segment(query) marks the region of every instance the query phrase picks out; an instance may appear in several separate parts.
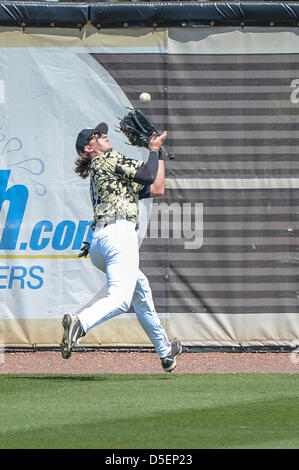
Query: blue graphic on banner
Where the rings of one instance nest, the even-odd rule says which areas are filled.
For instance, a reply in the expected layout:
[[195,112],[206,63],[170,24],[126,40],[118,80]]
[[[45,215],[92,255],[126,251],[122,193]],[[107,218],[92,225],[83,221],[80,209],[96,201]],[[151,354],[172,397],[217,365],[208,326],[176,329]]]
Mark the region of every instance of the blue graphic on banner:
[[92,221],[81,220],[77,223],[71,220],[64,220],[60,222],[55,226],[50,220],[43,220],[38,222],[33,226],[31,235],[29,241],[23,241],[17,246],[18,239],[29,195],[29,191],[25,185],[14,185],[7,188],[11,170],[0,170],[0,212],[5,201],[9,201],[9,208],[6,217],[0,242],[0,250],[17,250],[15,249],[25,250],[29,247],[31,250],[40,251],[50,247],[55,250],[61,251],[70,248],[73,250],[79,250],[84,239],[89,240],[92,232],[91,227]]
[[0,265],[0,289],[7,289],[18,288],[23,289],[26,287],[32,289],[40,289],[43,285],[43,278],[39,275],[44,272],[44,268],[41,266],[35,265],[28,268],[28,267],[17,265],[12,266],[8,265]]
[[[38,158],[31,158],[12,164],[7,165],[10,167],[14,166],[23,170],[31,174],[31,175],[38,176],[42,174],[45,170],[45,165],[42,159]],[[46,187],[42,184],[32,179],[31,180],[34,184],[36,193],[40,196],[42,196],[46,194]],[[33,162],[37,163],[39,168],[35,170],[31,170],[33,169],[24,166],[24,164],[29,162]]]
[[[5,289],[40,289],[44,284],[43,276],[46,267],[38,265],[26,266],[18,264],[13,265],[8,262],[9,257],[14,256],[11,252],[15,252],[17,257],[29,250],[41,254],[43,250],[50,249],[60,253],[68,249],[76,251],[80,250],[83,241],[90,240],[92,232],[91,227],[93,221],[85,220],[75,222],[71,220],[64,220],[54,223],[50,220],[41,220],[32,225],[27,239],[19,240],[21,230],[29,200],[30,194],[29,188],[24,184],[12,184],[12,171],[20,170],[29,176],[30,185],[34,187],[35,193],[40,197],[46,196],[47,190],[46,186],[35,179],[45,172],[45,163],[41,158],[31,157],[7,164],[8,169],[0,169],[0,213],[3,221],[1,225],[2,233],[0,231],[0,256],[7,259],[4,264],[0,263],[0,290]],[[0,133],[0,144],[3,143],[3,149],[0,145],[0,156],[9,152],[19,152],[23,147],[22,140],[14,136],[6,141],[5,134]]]

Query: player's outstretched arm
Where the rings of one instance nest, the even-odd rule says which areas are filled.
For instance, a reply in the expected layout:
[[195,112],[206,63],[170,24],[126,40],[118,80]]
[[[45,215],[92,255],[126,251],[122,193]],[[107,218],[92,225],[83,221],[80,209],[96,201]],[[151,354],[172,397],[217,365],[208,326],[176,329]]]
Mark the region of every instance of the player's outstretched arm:
[[[163,195],[165,190],[165,164],[163,159],[159,159],[159,164],[157,174],[155,179],[153,183],[150,188],[150,197],[158,197]],[[152,135],[149,146],[150,150],[155,150],[160,151],[165,140],[167,136],[167,132],[165,131],[159,136],[155,133]]]

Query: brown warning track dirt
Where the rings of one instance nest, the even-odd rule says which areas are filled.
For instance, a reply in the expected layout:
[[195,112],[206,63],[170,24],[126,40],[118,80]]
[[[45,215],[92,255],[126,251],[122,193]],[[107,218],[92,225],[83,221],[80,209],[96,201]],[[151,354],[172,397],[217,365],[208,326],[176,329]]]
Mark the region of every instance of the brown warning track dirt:
[[[113,352],[100,350],[89,352],[74,352],[69,360],[63,360],[58,351],[9,352],[3,354],[0,366],[0,374],[100,374],[107,373],[114,374],[118,373],[145,374],[163,373],[158,356],[154,353],[148,352]],[[177,367],[172,374],[229,373],[288,373],[295,374],[299,373],[299,354],[294,356],[287,352],[279,353],[264,352],[260,353],[247,353],[209,352],[191,353],[187,352],[182,354],[178,359]]]

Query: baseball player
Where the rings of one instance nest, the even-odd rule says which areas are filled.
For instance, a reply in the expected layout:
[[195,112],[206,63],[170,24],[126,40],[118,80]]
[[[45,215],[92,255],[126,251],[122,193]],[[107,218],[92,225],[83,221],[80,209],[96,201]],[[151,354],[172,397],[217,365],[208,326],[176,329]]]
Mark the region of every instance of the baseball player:
[[139,268],[139,252],[137,231],[138,227],[138,199],[161,196],[164,192],[165,184],[165,155],[161,147],[167,136],[166,130],[159,136],[154,132],[149,143],[150,152],[147,162],[130,159],[115,151],[107,135],[108,127],[104,122],[93,129],[85,128],[79,133],[76,142],[76,149],[79,155],[75,163],[75,171],[82,178],[90,177],[90,192],[94,213],[93,234],[89,249],[91,260],[94,265],[107,275],[108,295],[96,301],[78,314],[65,314],[62,321],[64,331],[62,340],[60,344],[62,357],[68,360],[74,346],[90,329],[119,314],[127,312],[132,304],[139,321],[155,348],[164,370],[170,373],[176,366],[176,360],[183,350],[179,341],[170,342],[156,312],[148,280]]

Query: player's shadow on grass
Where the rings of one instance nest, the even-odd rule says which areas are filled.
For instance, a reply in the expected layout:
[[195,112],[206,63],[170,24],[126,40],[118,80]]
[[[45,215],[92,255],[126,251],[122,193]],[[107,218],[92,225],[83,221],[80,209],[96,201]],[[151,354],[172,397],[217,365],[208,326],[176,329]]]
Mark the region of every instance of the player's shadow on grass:
[[171,375],[160,376],[160,374],[140,374],[136,375],[128,374],[115,374],[99,375],[71,374],[67,375],[61,374],[25,374],[19,375],[10,375],[9,379],[26,380],[50,381],[57,382],[65,382],[69,381],[78,382],[92,381],[96,382],[98,381],[123,382],[140,380],[143,381],[152,381],[152,379],[159,380],[169,380]]
[[32,380],[55,381],[57,382],[62,381],[103,381],[108,380],[108,378],[100,375],[96,376],[81,375],[77,374],[69,375],[57,374],[59,375],[54,375],[49,374],[45,375],[40,374],[39,376],[35,375],[27,374],[29,375],[25,375],[11,376],[10,379],[23,379]]

